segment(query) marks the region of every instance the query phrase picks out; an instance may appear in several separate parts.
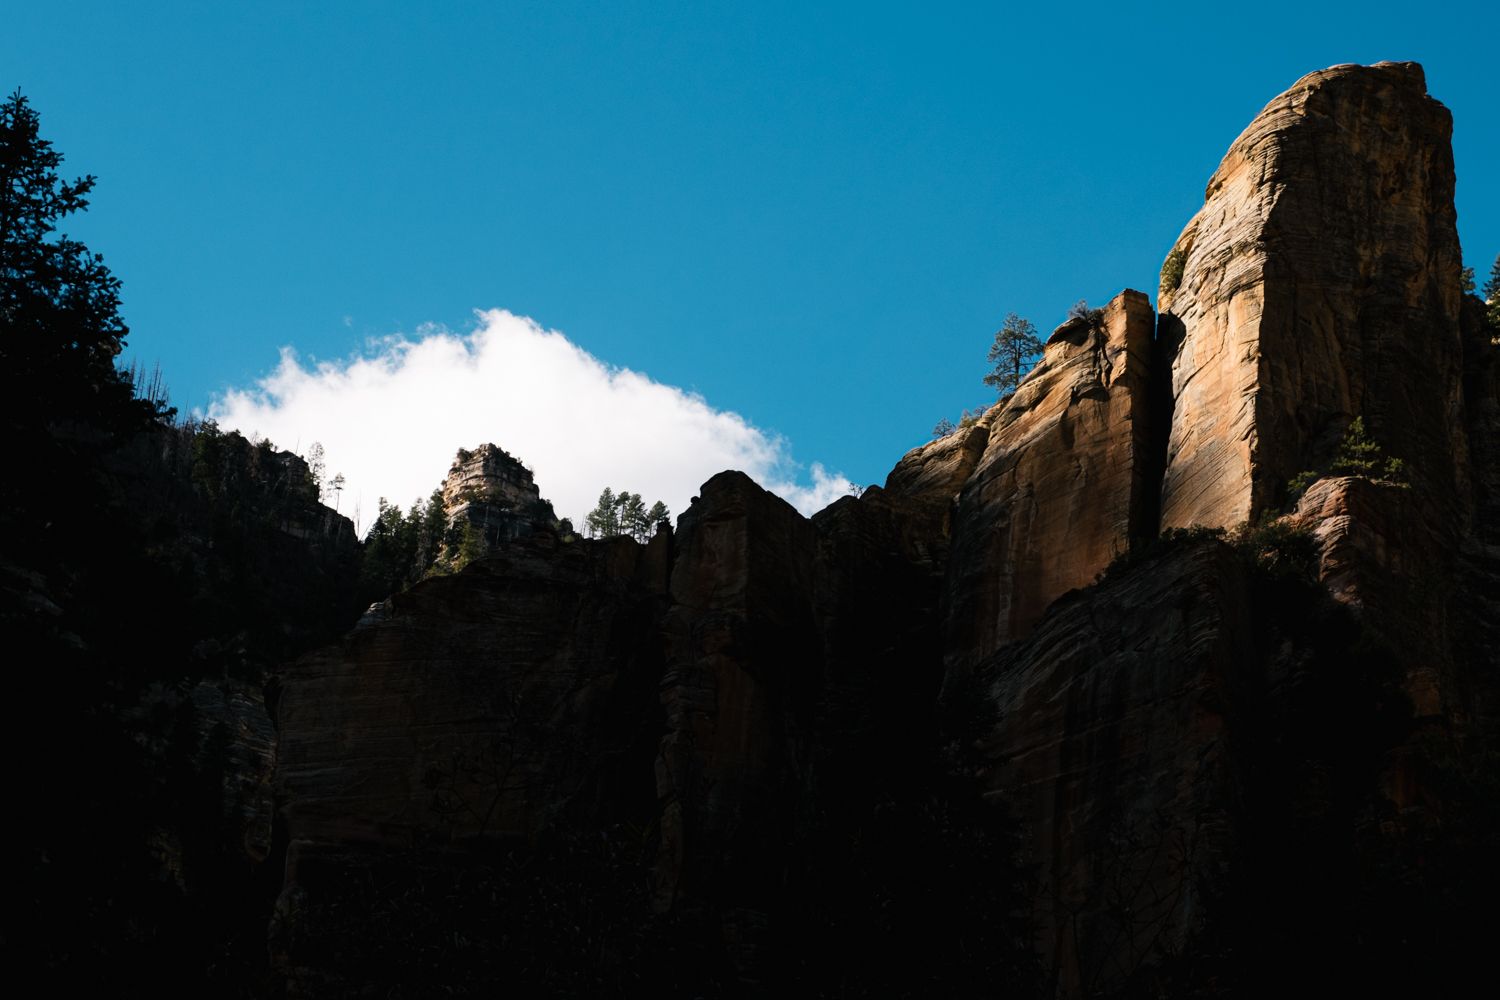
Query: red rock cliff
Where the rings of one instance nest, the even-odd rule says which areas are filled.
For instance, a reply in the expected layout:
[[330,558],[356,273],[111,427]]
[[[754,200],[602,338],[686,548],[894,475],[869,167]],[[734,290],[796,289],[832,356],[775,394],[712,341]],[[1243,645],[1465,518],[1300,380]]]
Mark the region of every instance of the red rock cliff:
[[1146,296],[1128,289],[1110,302],[1095,319],[1074,319],[1059,327],[1048,340],[1042,357],[1011,398],[988,411],[970,435],[983,440],[983,451],[957,493],[945,595],[944,650],[950,663],[969,665],[1028,632],[1049,604],[1071,589],[1088,585],[1101,570],[1146,530],[1155,484],[1149,481],[1149,367],[1154,316]]
[[1174,355],[1170,368],[1174,403],[1161,512],[1162,527],[1230,526],[1283,504],[1288,480],[1302,470],[1326,470],[1347,424],[1360,415],[1389,453],[1405,460],[1434,527],[1452,533],[1463,522],[1468,476],[1461,387],[1460,294],[1450,113],[1426,92],[1423,70],[1415,63],[1381,63],[1374,66],[1340,66],[1307,75],[1268,105],[1235,141],[1207,185],[1204,206],[1186,226],[1166,261],[1160,287],[1161,336]]

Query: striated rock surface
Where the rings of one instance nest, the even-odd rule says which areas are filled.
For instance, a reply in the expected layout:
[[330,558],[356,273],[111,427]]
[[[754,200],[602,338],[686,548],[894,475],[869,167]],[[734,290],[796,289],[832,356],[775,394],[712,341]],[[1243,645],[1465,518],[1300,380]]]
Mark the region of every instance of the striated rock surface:
[[277,740],[276,730],[265,709],[263,694],[256,687],[232,681],[204,682],[195,686],[190,693],[209,751],[223,754],[226,762],[222,809],[231,826],[241,830],[244,855],[255,862],[265,861],[271,852],[274,808],[273,785]]
[[[969,665],[1028,632],[1049,604],[1071,589],[1085,585],[1142,532],[1154,509],[1149,470],[1149,374],[1153,313],[1145,295],[1127,289],[1109,303],[1096,318],[1070,320],[1051,334],[1041,359],[1010,400],[995,407],[952,450],[967,456],[970,440],[984,449],[962,486],[952,528],[954,539],[945,592],[944,650],[951,663]],[[936,466],[959,473],[966,463],[956,458]]]
[[661,533],[646,547],[628,539],[566,545],[548,534],[518,541],[456,575],[429,579],[379,605],[342,642],[286,666],[273,703],[281,738],[276,782],[278,801],[291,838],[286,891],[302,888],[298,873],[302,861],[359,844],[398,847],[414,837],[456,844],[476,837],[526,836],[565,820],[584,825],[650,817],[654,797],[649,765],[661,729],[656,690],[663,666],[655,627],[666,590],[670,533]]
[[788,839],[802,783],[814,692],[821,676],[821,652],[813,602],[816,541],[813,526],[785,501],[765,491],[741,472],[724,472],[708,481],[678,524],[678,549],[670,580],[673,605],[661,623],[666,665],[661,697],[668,725],[656,767],[658,796],[662,804],[663,893],[745,904],[775,856],[775,845]]
[[1464,521],[1468,455],[1462,423],[1458,277],[1461,263],[1453,199],[1452,119],[1444,106],[1426,94],[1424,72],[1415,63],[1381,63],[1374,66],[1340,66],[1310,74],[1271,102],[1237,139],[1208,183],[1204,206],[1182,231],[1162,271],[1160,338],[1170,353],[1174,407],[1161,504],[1162,527],[1231,526],[1284,503],[1286,481],[1303,470],[1326,470],[1347,424],[1359,415],[1389,454],[1404,459],[1434,530],[1451,532]]
[[1201,920],[1202,894],[1220,874],[1234,806],[1238,805],[1230,739],[1236,692],[1245,689],[1254,670],[1252,628],[1243,573],[1229,547],[1212,541],[1138,566],[1122,579],[1069,596],[1055,604],[1027,637],[1002,649],[983,664],[1002,716],[989,744],[996,755],[1010,759],[993,780],[1023,822],[1025,859],[1036,867],[1035,915],[1038,939],[1062,996],[1089,996],[1118,985],[1155,953],[1180,947]]
[[473,450],[460,449],[441,487],[448,536],[460,541],[466,527],[472,527],[482,541],[483,551],[491,551],[510,539],[530,535],[534,524],[552,524],[557,520],[551,504],[541,497],[530,470],[520,461],[492,443],[485,443]]
[[1459,692],[1451,653],[1448,611],[1454,553],[1433,545],[1412,491],[1394,483],[1355,477],[1319,479],[1300,499],[1288,523],[1309,533],[1316,552],[1316,577],[1331,596],[1354,612],[1369,632],[1398,653],[1403,669],[1403,687],[1417,718],[1430,719],[1450,715],[1458,704],[1443,705],[1445,689],[1452,698]]

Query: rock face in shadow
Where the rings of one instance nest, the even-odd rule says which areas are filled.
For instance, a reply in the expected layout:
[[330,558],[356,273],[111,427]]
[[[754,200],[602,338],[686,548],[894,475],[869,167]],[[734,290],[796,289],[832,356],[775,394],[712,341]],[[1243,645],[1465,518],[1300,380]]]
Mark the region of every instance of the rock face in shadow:
[[1235,141],[1207,185],[1205,205],[1186,226],[1166,261],[1159,298],[1163,336],[1176,351],[1171,370],[1174,406],[1160,512],[1162,527],[1231,526],[1284,503],[1286,481],[1305,469],[1326,472],[1346,426],[1359,415],[1390,455],[1403,458],[1434,529],[1450,533],[1465,520],[1468,453],[1462,422],[1459,270],[1450,113],[1426,93],[1423,70],[1415,63],[1381,63],[1374,66],[1340,66],[1310,74],[1271,102]]
[[968,666],[1029,631],[1048,605],[1070,589],[1085,586],[1142,532],[1153,508],[1153,486],[1148,480],[1149,412],[1148,382],[1154,314],[1145,295],[1128,289],[1109,303],[1097,318],[1069,320],[1050,336],[1041,359],[1010,399],[985,413],[983,453],[962,486],[954,519],[954,544],[945,593],[944,649],[950,663]]
[[662,892],[668,896],[739,898],[751,892],[775,859],[775,845],[788,839],[804,775],[813,695],[820,680],[822,659],[813,605],[815,538],[813,526],[785,501],[765,491],[742,473],[724,472],[705,483],[691,507],[679,518],[678,549],[671,576],[672,606],[661,623],[666,666],[661,695],[668,725],[656,767],[658,797],[662,804]]
[[548,533],[518,541],[457,575],[430,579],[376,607],[342,642],[286,666],[274,706],[281,738],[276,791],[291,840],[286,889],[299,889],[298,866],[306,857],[355,844],[401,846],[418,836],[456,845],[478,837],[524,836],[565,819],[583,826],[649,814],[653,797],[649,774],[661,720],[655,696],[662,669],[657,624],[666,590],[670,533],[661,533],[646,547],[624,538],[595,544],[563,544]]
[[1089,996],[1118,985],[1160,950],[1179,948],[1196,927],[1204,891],[1221,873],[1237,798],[1231,725],[1236,691],[1245,689],[1256,667],[1245,579],[1230,547],[1210,541],[1135,567],[1121,579],[1058,601],[1026,637],[1003,648],[982,665],[1001,710],[1001,723],[989,742],[994,752],[1011,760],[994,781],[1023,822],[1025,861],[1037,867],[1034,912],[1040,945],[1062,996]]

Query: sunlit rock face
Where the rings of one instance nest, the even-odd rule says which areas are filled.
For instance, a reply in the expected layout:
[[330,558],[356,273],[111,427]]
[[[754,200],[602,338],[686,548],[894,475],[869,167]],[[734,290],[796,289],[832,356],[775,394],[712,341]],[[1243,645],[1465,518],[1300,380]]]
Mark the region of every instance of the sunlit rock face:
[[1029,631],[1048,605],[1071,589],[1088,585],[1114,556],[1126,551],[1154,514],[1154,486],[1149,477],[1149,373],[1154,315],[1146,295],[1127,289],[1093,317],[1069,320],[1048,339],[1042,358],[1009,400],[992,409],[970,435],[983,435],[982,453],[957,494],[945,596],[944,647],[949,663],[969,665]]
[[522,462],[494,444],[486,443],[471,451],[461,448],[442,484],[441,491],[448,530],[458,541],[466,526],[471,526],[482,541],[483,551],[490,551],[511,539],[530,535],[534,524],[552,524],[556,518],[550,503],[541,497],[530,470]]
[[1382,63],[1372,66],[1344,65],[1310,74],[1268,104],[1230,148],[1207,185],[1205,205],[1186,226],[1169,256],[1161,278],[1159,337],[1169,349],[1174,407],[1161,500],[1162,527],[1231,526],[1285,502],[1287,480],[1304,470],[1325,471],[1347,424],[1359,415],[1390,454],[1404,458],[1433,524],[1454,527],[1462,520],[1468,461],[1461,407],[1460,252],[1453,199],[1455,186],[1449,110],[1426,94],[1423,70],[1415,63]]

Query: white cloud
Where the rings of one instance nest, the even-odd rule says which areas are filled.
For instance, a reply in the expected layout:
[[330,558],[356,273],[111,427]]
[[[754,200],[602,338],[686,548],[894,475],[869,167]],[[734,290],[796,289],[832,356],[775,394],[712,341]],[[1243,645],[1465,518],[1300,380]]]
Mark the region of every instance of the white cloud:
[[559,514],[580,521],[605,486],[640,493],[648,503],[660,499],[679,515],[704,480],[725,469],[739,469],[810,515],[848,491],[850,481],[813,462],[810,483],[800,483],[785,440],[766,434],[736,413],[712,409],[703,398],[629,370],[609,367],[556,332],[502,310],[479,312],[480,328],[464,337],[440,328],[425,328],[417,339],[393,338],[379,344],[373,355],[304,368],[291,348],[283,349],[280,365],[253,390],[234,390],[215,402],[209,413],[224,427],[271,438],[279,447],[323,443],[329,476],[343,472],[348,482],[340,508],[350,514],[358,501],[366,528],[381,495],[406,507],[439,485],[458,449],[492,441],[529,465],[540,489]]

